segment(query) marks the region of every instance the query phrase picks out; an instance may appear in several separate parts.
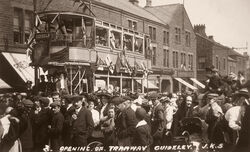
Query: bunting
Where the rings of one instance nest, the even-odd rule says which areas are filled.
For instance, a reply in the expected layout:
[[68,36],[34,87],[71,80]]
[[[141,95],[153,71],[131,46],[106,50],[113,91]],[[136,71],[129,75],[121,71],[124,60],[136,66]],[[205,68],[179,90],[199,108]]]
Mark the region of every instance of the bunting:
[[134,56],[134,67],[133,74],[136,76],[139,70],[141,69],[139,64],[136,62],[136,58]]
[[109,56],[108,54],[106,58],[106,63],[108,67],[110,72],[113,74],[115,67],[112,61]]
[[117,56],[117,58],[115,66],[116,73],[120,73],[120,70],[122,66],[120,57],[120,53],[118,53]]
[[98,70],[103,71],[104,69],[104,67],[106,64],[98,55],[97,53],[96,56],[96,65]]

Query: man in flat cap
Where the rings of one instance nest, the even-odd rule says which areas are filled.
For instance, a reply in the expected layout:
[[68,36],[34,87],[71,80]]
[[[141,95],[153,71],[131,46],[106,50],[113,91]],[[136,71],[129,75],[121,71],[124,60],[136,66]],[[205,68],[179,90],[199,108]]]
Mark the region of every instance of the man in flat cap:
[[217,97],[212,97],[217,95],[213,94],[210,94],[208,97],[208,98],[211,97],[211,98],[208,103],[208,110],[207,112],[205,121],[208,125],[207,132],[209,141],[212,143],[217,144],[223,143],[225,142],[223,132],[223,114],[224,116],[222,109],[218,103],[217,102],[218,95]]
[[50,102],[48,98],[44,97],[41,97],[38,99],[41,106],[41,111],[34,114],[33,121],[34,135],[33,133],[34,140],[34,144],[35,148],[34,151],[37,152],[41,152],[45,146],[46,145],[48,145],[49,141],[48,131],[48,127],[51,123],[51,118],[53,114],[50,108],[49,107],[49,102]]
[[24,151],[31,152],[33,148],[33,136],[32,138],[33,133],[30,114],[34,104],[33,103],[31,100],[27,99],[23,100],[22,101],[22,102],[24,106],[24,110],[22,114],[21,115],[21,122],[19,122],[24,124],[22,126],[20,125],[22,128],[20,129],[24,129],[20,136],[20,138],[22,146],[22,150]]
[[[123,125],[119,127],[120,129],[120,131],[118,133],[118,145],[123,146],[127,146],[132,145],[131,141],[133,141],[133,136],[135,129],[136,123],[137,125],[137,120],[135,114],[136,108],[137,108],[136,104],[131,104],[130,106],[124,109],[124,111],[122,113],[121,124],[119,125]],[[127,101],[123,102],[126,103],[126,102]],[[126,105],[124,106],[126,107]]]
[[71,138],[69,138],[72,133],[72,116],[75,111],[75,107],[73,105],[73,96],[71,95],[67,95],[65,96],[64,97],[65,101],[65,105],[63,107],[61,111],[62,111],[62,115],[63,114],[65,119],[63,129],[63,144],[64,146],[68,146],[72,145],[71,140]]
[[63,114],[60,111],[61,103],[57,101],[55,101],[50,105],[53,112],[52,121],[50,126],[49,124],[49,132],[51,145],[51,149],[55,152],[59,152],[60,147],[63,145],[62,140],[62,132],[64,120]]
[[150,147],[153,141],[151,134],[151,129],[149,125],[147,123],[145,119],[146,115],[146,113],[145,109],[141,108],[137,108],[136,113],[136,117],[138,120],[138,122],[136,126],[134,137],[133,145],[138,146],[148,146],[146,150],[146,152],[150,152]]
[[75,108],[75,112],[72,116],[73,121],[72,122],[72,142],[73,146],[87,146],[87,139],[92,133],[94,127],[94,123],[92,118],[92,114],[90,110],[83,106],[83,99],[81,98],[85,98],[85,100],[88,100],[84,97],[76,96],[73,99]]
[[155,92],[149,95],[149,100],[151,100],[153,104],[152,115],[152,128],[153,142],[153,146],[160,145],[162,144],[162,139],[165,126],[164,111],[164,109],[162,105],[159,100],[159,96],[160,97],[158,93]]

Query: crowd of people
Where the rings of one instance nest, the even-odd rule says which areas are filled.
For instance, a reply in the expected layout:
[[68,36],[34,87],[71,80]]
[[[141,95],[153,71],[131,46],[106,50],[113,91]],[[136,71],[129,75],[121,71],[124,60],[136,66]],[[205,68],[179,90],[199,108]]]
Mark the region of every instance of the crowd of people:
[[[123,95],[113,94],[105,90],[101,90],[89,94],[85,93],[72,95],[67,94],[63,94],[59,91],[54,91],[49,95],[41,92],[36,95],[13,93],[3,94],[0,98],[0,151],[22,152],[42,152],[47,145],[53,151],[60,151],[61,146],[83,147],[88,145],[94,141],[98,141],[103,144],[105,150],[114,145],[121,146],[147,146],[147,151],[154,151],[154,146],[165,145],[169,145],[177,143],[187,144],[186,140],[180,141],[176,141],[187,132],[191,141],[198,137],[200,142],[218,144],[223,144],[226,151],[249,151],[250,142],[249,123],[250,110],[249,105],[249,100],[250,96],[248,90],[240,87],[230,95],[226,92],[221,91],[221,84],[216,88],[213,84],[217,76],[216,72],[210,79],[210,84],[208,82],[206,92],[202,93],[193,92],[171,93],[164,93],[150,92],[146,94],[130,93]],[[186,127],[191,125],[191,129]]]

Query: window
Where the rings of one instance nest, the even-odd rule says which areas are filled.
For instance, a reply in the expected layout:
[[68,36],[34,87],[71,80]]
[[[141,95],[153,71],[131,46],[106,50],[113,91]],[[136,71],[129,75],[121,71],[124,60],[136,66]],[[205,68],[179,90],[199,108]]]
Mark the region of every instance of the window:
[[181,53],[181,68],[185,70],[186,70],[186,54],[185,53]]
[[119,32],[115,31],[111,31],[110,34],[110,46],[114,49],[122,49],[121,42],[122,34]]
[[176,52],[176,68],[178,68],[178,52]]
[[30,32],[32,29],[32,12],[30,11],[25,11],[24,24],[25,39],[25,43],[27,43],[28,37],[29,39]]
[[152,65],[156,65],[156,47],[153,47],[152,54]]
[[134,51],[142,54],[143,52],[143,38],[135,37],[134,50]]
[[174,51],[173,52],[173,68],[178,68],[178,52]]
[[176,44],[180,44],[181,42],[181,29],[176,27],[175,30],[175,42]]
[[175,68],[175,61],[176,63],[175,58],[175,52],[173,50],[173,68]]
[[126,34],[124,34],[123,38],[124,50],[129,51],[133,51],[133,36]]
[[108,29],[101,27],[96,26],[96,44],[102,46],[108,46]]
[[169,50],[164,49],[163,52],[163,57],[164,55],[163,60],[163,66],[165,67],[169,67]]
[[[45,31],[47,28],[51,35],[51,45],[54,46],[72,46],[83,47],[92,48],[95,44],[103,46],[108,46],[108,29],[106,28],[100,27],[96,27],[96,29],[93,26],[93,19],[87,18],[80,16],[72,16],[64,14],[58,15],[56,19],[55,20],[53,15],[48,15],[49,19],[43,18],[42,18],[45,23],[41,24],[46,28],[42,27]],[[94,33],[96,34],[96,38],[94,42]],[[50,20],[54,19],[54,22]],[[92,31],[96,30],[96,32]]]
[[136,21],[128,20],[128,25],[129,29],[135,30],[136,32],[137,28],[137,22]]
[[167,54],[167,50],[165,48],[163,51],[163,66],[166,67]]
[[205,69],[206,67],[205,63],[206,59],[205,57],[199,57],[198,62],[198,68],[201,69]]
[[223,69],[226,70],[226,60],[227,59],[223,58]]
[[191,33],[187,31],[185,33],[185,44],[186,46],[190,46],[191,44]]
[[168,46],[169,46],[169,32],[167,31],[163,31],[163,44],[164,44]]
[[156,28],[154,27],[149,26],[149,34],[152,41],[156,41]]
[[189,70],[193,70],[193,55],[189,54],[188,57],[188,64]]
[[22,40],[22,33],[21,35],[22,31],[22,27],[23,29],[22,22],[22,15],[21,17],[22,13],[22,9],[16,8],[14,8],[14,13],[13,22],[13,26],[14,30],[13,28],[14,36],[14,43],[20,43],[24,42]]
[[219,60],[217,55],[215,58],[216,69],[219,69]]

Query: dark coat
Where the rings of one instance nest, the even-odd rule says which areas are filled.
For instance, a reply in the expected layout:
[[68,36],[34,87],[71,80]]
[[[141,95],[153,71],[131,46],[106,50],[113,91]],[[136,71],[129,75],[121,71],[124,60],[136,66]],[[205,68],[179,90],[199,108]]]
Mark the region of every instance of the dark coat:
[[249,131],[250,125],[250,107],[249,105],[246,109],[245,114],[242,121],[242,129],[240,130],[239,139],[239,140],[236,147],[235,152],[239,152],[237,151],[244,152],[249,152],[250,150],[250,129]]
[[52,118],[51,127],[51,129],[49,129],[49,133],[50,137],[51,145],[52,150],[58,151],[62,145],[62,132],[64,120],[64,118],[61,112],[57,112],[59,113],[54,114]]
[[122,138],[131,137],[133,136],[135,129],[135,127],[138,121],[136,117],[135,113],[131,107],[127,108],[124,112],[124,113],[122,117],[121,123],[122,123],[123,130],[120,130],[120,132],[118,136]]
[[135,129],[134,140],[133,145],[138,146],[147,146],[151,145],[153,140],[151,134],[150,130],[151,130],[148,124],[145,125],[141,126],[140,126]]
[[87,139],[91,134],[93,130],[94,126],[94,124],[91,111],[90,111],[84,107],[82,107],[77,116],[77,119],[73,121],[72,128],[73,128],[72,133],[73,137],[72,142],[73,142],[73,146],[86,146],[87,144]]
[[208,138],[210,142],[216,144],[220,144],[225,142],[224,139],[223,130],[224,132],[223,116],[219,117],[215,117],[213,114],[212,109],[210,109],[207,115],[207,116],[206,120],[205,120],[208,125],[207,134],[208,134]]
[[162,105],[163,104],[158,104],[157,106],[153,108],[152,115],[152,124],[151,122],[152,128],[152,134],[154,141],[153,145],[161,145],[163,134],[165,128],[164,109]]
[[14,143],[19,137],[20,130],[20,126],[19,123],[14,120],[10,120],[12,119],[8,120],[10,121],[10,124],[9,131],[5,136],[2,140],[1,138],[0,147],[0,151],[3,152],[8,152],[10,150]]
[[21,126],[20,131],[21,131],[20,138],[22,146],[23,151],[27,150],[31,150],[33,147],[33,132],[32,127],[31,120],[30,116],[26,113],[22,115],[20,121],[20,128]]
[[34,146],[37,148],[43,148],[48,144],[49,138],[48,131],[48,127],[51,123],[51,110],[49,109],[42,109],[39,113],[34,115],[33,120],[33,130]]
[[69,110],[65,109],[64,114],[65,122],[64,120],[63,132],[62,137],[63,135],[63,142],[64,146],[68,146],[72,145],[71,141],[72,137],[72,123],[73,119],[72,116],[75,111],[75,107],[73,106],[72,106],[68,109]]

